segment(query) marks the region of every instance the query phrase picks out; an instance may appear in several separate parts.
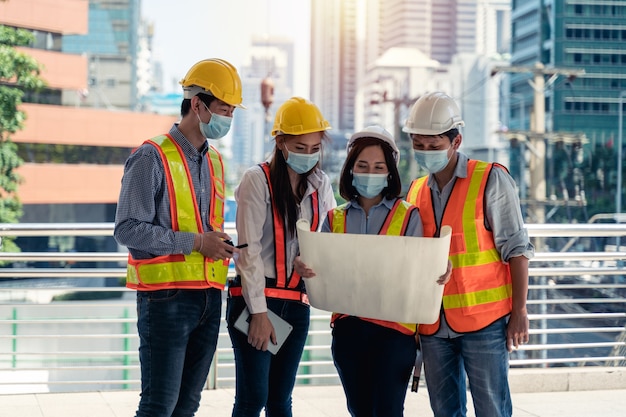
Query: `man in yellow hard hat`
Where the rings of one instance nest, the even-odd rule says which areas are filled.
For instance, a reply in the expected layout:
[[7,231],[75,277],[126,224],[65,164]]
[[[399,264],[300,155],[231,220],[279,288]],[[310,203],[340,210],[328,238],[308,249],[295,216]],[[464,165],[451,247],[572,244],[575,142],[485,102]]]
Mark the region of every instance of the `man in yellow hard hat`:
[[169,133],[147,140],[130,155],[126,162],[116,214],[114,236],[118,243],[127,247],[129,251],[126,286],[137,290],[137,326],[140,339],[139,352],[141,367],[141,397],[136,417],[193,416],[199,407],[201,392],[205,383],[216,347],[220,325],[222,292],[227,278],[229,258],[239,251],[227,242],[231,238],[223,232],[224,200],[224,168],[220,153],[206,139],[220,139],[229,131],[235,107],[243,108],[241,80],[235,68],[222,59],[206,59],[193,65],[181,82],[184,93],[181,109],[181,121],[173,125]]

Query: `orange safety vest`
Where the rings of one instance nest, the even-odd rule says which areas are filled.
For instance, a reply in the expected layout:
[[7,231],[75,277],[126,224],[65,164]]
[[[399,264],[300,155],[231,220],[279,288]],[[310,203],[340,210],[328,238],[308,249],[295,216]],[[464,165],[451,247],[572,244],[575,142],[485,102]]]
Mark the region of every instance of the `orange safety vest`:
[[[453,331],[463,333],[481,330],[512,311],[512,286],[509,266],[503,262],[495,246],[493,233],[485,227],[484,195],[489,173],[495,164],[473,160],[468,160],[468,178],[457,178],[448,201],[445,207],[441,223],[452,227],[451,245],[449,258],[453,265],[451,280],[445,285],[442,303],[447,322]],[[407,200],[418,206],[421,212],[425,236],[439,236],[440,228],[436,223],[431,192],[425,176],[413,181],[407,194]],[[439,319],[436,323],[428,325],[420,324],[418,329],[420,334],[429,335],[436,333],[440,326]]]
[[[302,280],[298,273],[293,268],[289,277],[287,272],[290,266],[287,262],[286,242],[287,236],[283,222],[274,204],[274,197],[270,177],[270,168],[268,163],[259,164],[265,175],[268,186],[270,197],[270,203],[272,207],[275,251],[275,266],[276,276],[275,285],[264,288],[264,293],[266,297],[300,301],[308,304],[308,300]],[[311,194],[312,216],[310,230],[315,232],[318,228],[320,207],[319,206],[318,191],[316,190]],[[242,296],[242,286],[229,286],[229,294],[232,296]]]
[[[127,287],[145,291],[176,288],[195,289],[216,288],[223,289],[227,278],[229,260],[213,260],[205,257],[198,252],[192,251],[190,255],[180,254],[170,254],[147,259],[135,259],[129,254],[127,269]],[[169,135],[163,135],[144,142],[155,147],[162,159],[170,203],[170,213],[172,224],[172,230],[199,233],[204,232],[193,185],[184,153],[177,142]],[[209,223],[214,230],[223,231],[224,197],[224,170],[221,156],[215,148],[209,146],[207,162],[212,182],[212,191],[209,218]]]
[[[378,234],[385,235],[404,236],[412,212],[418,208],[398,198],[386,218]],[[330,230],[334,233],[346,233],[346,214],[348,203],[342,205],[330,210],[328,214]],[[416,333],[416,324],[394,322],[369,318],[365,318],[359,317],[359,319],[370,322],[396,330],[402,333],[412,335]],[[331,327],[337,319],[349,317],[347,314],[333,313],[331,317]]]

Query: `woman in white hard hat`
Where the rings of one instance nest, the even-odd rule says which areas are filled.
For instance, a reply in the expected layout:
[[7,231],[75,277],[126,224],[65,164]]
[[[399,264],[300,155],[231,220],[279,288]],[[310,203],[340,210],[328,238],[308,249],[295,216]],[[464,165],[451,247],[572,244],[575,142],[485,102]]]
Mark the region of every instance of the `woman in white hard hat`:
[[[333,359],[341,380],[347,400],[347,406],[351,416],[373,416],[402,417],[405,397],[410,376],[415,363],[417,347],[416,323],[400,323],[353,316],[336,312],[331,317]],[[422,226],[419,212],[416,207],[400,199],[401,183],[397,166],[399,159],[399,151],[391,134],[380,126],[369,126],[351,136],[347,148],[348,154],[340,175],[340,193],[348,202],[332,210],[322,226],[322,232],[414,236],[422,236]],[[296,265],[306,271],[303,276],[314,279],[314,272],[307,268],[298,258]],[[450,274],[439,278],[439,283],[443,284]]]
[[[264,407],[268,416],[291,416],[291,396],[299,363],[308,334],[310,310],[303,281],[292,263],[299,251],[295,225],[298,219],[308,219],[314,232],[318,230],[327,212],[337,206],[328,176],[318,167],[325,133],[331,127],[315,104],[300,97],[293,97],[281,105],[276,114],[272,135],[276,138],[272,159],[246,170],[235,193],[238,205],[236,219],[238,241],[249,245],[240,252],[236,263],[237,277],[230,285],[227,312],[228,329],[234,349],[236,372],[236,393],[232,417],[259,416]],[[238,323],[249,314],[247,334],[243,333]],[[282,345],[281,332],[287,325],[293,327]]]

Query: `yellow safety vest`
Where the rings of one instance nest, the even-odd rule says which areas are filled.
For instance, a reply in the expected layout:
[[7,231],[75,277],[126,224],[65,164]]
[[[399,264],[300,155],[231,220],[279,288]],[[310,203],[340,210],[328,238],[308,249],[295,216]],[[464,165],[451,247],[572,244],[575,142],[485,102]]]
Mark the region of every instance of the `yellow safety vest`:
[[[175,288],[195,289],[216,288],[223,289],[227,278],[229,260],[213,260],[205,257],[198,252],[192,251],[190,255],[180,254],[163,255],[148,259],[135,259],[129,254],[127,270],[127,287],[139,290],[155,290]],[[192,182],[184,153],[176,141],[169,135],[163,135],[144,142],[154,146],[162,159],[170,203],[172,230],[199,233],[204,232]],[[224,195],[224,170],[221,156],[217,150],[210,145],[207,160],[211,176],[212,188],[209,222],[212,228],[217,231],[223,231]]]

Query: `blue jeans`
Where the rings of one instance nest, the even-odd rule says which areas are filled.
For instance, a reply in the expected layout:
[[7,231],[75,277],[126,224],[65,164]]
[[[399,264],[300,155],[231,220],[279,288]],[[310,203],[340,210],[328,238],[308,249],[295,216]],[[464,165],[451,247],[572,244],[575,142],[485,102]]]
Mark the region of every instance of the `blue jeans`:
[[141,398],[136,417],[193,417],[200,404],[201,392],[205,384],[215,351],[220,327],[222,294],[219,289],[195,290],[173,290],[137,291],[138,332],[140,337],[139,354],[141,366]]
[[246,305],[243,297],[229,297],[227,303],[227,318],[229,334],[233,345],[236,371],[236,387],[235,400],[232,417],[258,417],[265,406],[266,417],[292,417],[292,393],[295,383],[296,374],[308,333],[310,315],[309,306],[295,301],[289,301],[267,298],[267,307],[291,324],[293,328],[286,341],[275,356],[268,351],[260,351],[250,345],[247,341],[247,336],[232,326]]
[[466,374],[468,379],[476,416],[510,417],[512,413],[512,405],[508,382],[509,356],[506,346],[506,334],[507,318],[502,318],[482,330],[453,338],[441,338],[433,336],[420,336],[425,368],[425,375],[431,406],[435,417],[464,417],[466,413]]
[[333,359],[342,383],[346,397],[348,409],[352,417],[402,417],[408,384],[415,361],[417,345],[414,335],[409,335],[354,317],[347,317],[335,321],[333,330],[332,349]]

